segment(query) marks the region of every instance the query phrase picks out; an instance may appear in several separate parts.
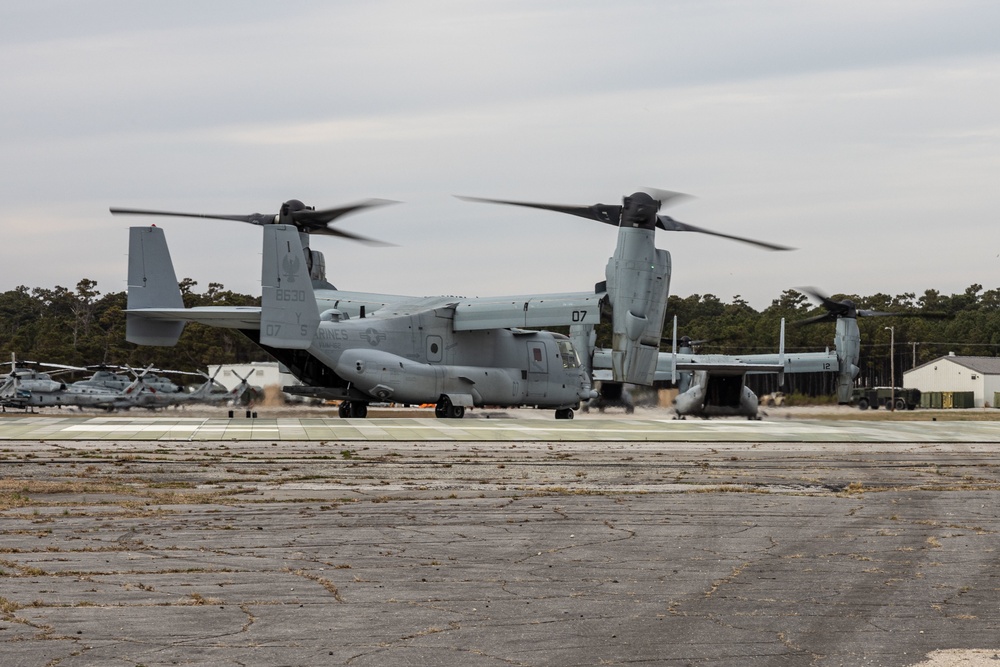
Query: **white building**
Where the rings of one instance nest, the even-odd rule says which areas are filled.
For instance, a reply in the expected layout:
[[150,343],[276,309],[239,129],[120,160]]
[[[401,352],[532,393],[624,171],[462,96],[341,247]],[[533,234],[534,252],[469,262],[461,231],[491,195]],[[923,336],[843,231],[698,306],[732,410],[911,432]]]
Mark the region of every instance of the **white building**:
[[974,392],[974,407],[994,407],[994,394],[1000,391],[1000,357],[982,357],[949,355],[933,360],[903,373],[903,387],[918,389],[922,392]]

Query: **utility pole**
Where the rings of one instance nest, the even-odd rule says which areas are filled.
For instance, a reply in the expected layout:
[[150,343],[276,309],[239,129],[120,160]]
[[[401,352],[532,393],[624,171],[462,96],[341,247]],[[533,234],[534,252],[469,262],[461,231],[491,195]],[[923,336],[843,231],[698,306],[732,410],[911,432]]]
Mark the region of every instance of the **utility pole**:
[[894,388],[895,390],[894,367],[894,326],[888,326],[883,328],[890,331],[890,370],[891,382],[890,403],[889,410],[895,410],[895,395]]

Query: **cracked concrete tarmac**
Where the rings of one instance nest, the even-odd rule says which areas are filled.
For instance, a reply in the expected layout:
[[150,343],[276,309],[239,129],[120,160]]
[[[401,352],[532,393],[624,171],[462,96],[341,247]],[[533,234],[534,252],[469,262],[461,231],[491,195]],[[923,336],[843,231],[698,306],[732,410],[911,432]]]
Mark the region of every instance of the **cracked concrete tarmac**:
[[5,667],[17,665],[381,665],[833,665],[1000,664],[1000,560],[998,556],[1000,457],[995,443],[761,443],[261,442],[181,443],[5,442],[0,448],[0,649]]

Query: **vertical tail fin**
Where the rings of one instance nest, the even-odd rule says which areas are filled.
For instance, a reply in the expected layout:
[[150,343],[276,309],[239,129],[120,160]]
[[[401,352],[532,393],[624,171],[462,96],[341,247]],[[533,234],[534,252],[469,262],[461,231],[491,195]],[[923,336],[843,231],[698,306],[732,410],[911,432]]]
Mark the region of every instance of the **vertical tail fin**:
[[319,313],[297,228],[289,225],[264,225],[262,272],[262,301],[260,331],[260,344],[286,349],[307,349],[311,345],[319,324]]
[[[157,227],[131,227],[129,242],[128,287],[127,306],[129,310],[148,308],[184,308],[183,302],[163,231]],[[143,345],[172,346],[177,342],[184,328],[184,321],[156,320],[144,317],[138,313],[127,313],[126,318],[126,341]]]

